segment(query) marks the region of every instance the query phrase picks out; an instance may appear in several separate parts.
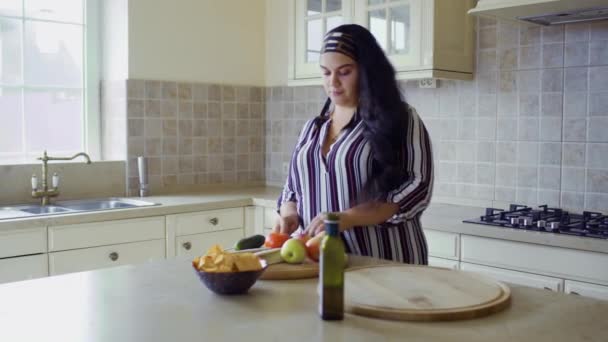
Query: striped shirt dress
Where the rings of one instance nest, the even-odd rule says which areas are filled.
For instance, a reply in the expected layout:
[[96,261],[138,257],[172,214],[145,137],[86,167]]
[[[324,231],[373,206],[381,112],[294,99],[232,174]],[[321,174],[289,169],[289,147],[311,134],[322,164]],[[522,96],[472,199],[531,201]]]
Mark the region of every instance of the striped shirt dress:
[[[355,114],[350,122],[342,130],[331,146],[326,156],[322,156],[322,145],[326,137],[330,123],[329,119],[318,125],[313,118],[306,122],[300,134],[292,156],[289,173],[282,192],[278,200],[278,207],[288,201],[295,202],[303,230],[319,213],[344,211],[356,205],[356,201],[371,172],[373,156],[370,143],[363,137],[363,125],[359,115]],[[405,151],[405,167],[409,176],[409,180],[390,192],[386,200],[399,205],[398,213],[379,225],[353,227],[341,233],[347,252],[354,254],[414,264],[428,264],[427,244],[420,222],[421,215],[430,202],[433,185],[433,158],[429,135],[422,121],[414,109],[410,107],[406,142]]]

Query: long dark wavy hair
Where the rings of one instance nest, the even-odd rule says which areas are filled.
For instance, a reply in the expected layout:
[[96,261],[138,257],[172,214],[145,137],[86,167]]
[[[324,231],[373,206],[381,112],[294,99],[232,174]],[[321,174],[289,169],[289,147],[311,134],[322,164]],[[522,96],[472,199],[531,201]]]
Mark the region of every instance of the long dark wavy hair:
[[[357,54],[356,61],[358,65],[359,83],[359,102],[357,110],[363,124],[364,130],[363,135],[371,145],[373,156],[372,173],[359,196],[358,201],[385,199],[388,193],[397,187],[410,177],[406,172],[404,166],[405,159],[404,150],[409,112],[409,106],[402,97],[395,76],[395,70],[373,35],[364,27],[354,24],[347,24],[334,28],[330,32],[340,32],[350,34],[353,38]],[[320,122],[327,120],[331,102],[328,97],[325,105],[318,118]]]

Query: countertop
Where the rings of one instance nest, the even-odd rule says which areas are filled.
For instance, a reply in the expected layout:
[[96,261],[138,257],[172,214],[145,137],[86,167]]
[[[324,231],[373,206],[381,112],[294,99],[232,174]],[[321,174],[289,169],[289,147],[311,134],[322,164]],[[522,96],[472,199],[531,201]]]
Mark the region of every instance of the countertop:
[[218,188],[202,192],[173,194],[144,197],[131,197],[135,199],[155,203],[159,205],[122,209],[115,209],[102,211],[80,212],[47,216],[28,217],[0,220],[0,231],[10,229],[25,227],[77,224],[81,223],[142,217],[167,215],[181,213],[254,205],[269,207],[276,207],[276,201],[280,192],[280,188],[272,187],[244,187],[242,188]]
[[[209,291],[200,281],[190,265],[190,259],[165,260],[147,264],[84,272],[0,285],[0,341],[220,341],[373,341],[377,340],[442,341],[607,341],[608,325],[604,324],[603,317],[608,317],[608,302],[524,287],[512,286],[512,305],[504,311],[482,318],[461,321],[428,323],[387,321],[346,314],[342,322],[323,322],[317,313],[316,279],[288,281],[258,281],[246,296],[218,296]],[[362,257],[354,257],[350,259],[352,266],[383,261]]]
[[[136,199],[159,203],[159,205],[146,207],[48,216],[21,218],[6,220],[0,220],[0,231],[43,226],[74,224],[99,221],[125,219],[150,216],[158,216],[188,212],[254,205],[275,208],[277,199],[281,189],[277,187],[235,187],[233,188],[217,188],[202,192],[154,196]],[[466,223],[461,221],[479,216],[484,212],[484,208],[469,206],[436,203],[432,203],[422,216],[422,222],[423,228],[428,229],[522,242],[604,253],[608,253],[608,239],[588,238],[541,232],[537,232]]]

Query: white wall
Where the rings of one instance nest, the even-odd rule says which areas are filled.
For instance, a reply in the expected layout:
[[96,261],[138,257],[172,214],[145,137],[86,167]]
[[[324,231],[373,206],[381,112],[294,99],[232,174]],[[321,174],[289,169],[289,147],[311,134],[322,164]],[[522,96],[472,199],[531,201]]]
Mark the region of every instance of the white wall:
[[266,0],[266,56],[265,60],[266,76],[266,86],[283,86],[287,85],[288,66],[288,22],[287,17],[288,5],[288,1],[284,0]]
[[129,78],[140,79],[152,79],[234,84],[239,85],[265,85],[265,0],[129,0]]

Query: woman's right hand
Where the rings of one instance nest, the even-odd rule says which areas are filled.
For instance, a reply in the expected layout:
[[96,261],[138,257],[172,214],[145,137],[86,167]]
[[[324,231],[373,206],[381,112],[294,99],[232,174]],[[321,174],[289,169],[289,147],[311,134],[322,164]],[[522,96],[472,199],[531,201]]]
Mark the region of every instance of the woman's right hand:
[[296,231],[299,225],[299,218],[297,214],[289,214],[291,215],[279,216],[272,231],[290,235],[295,231]]

